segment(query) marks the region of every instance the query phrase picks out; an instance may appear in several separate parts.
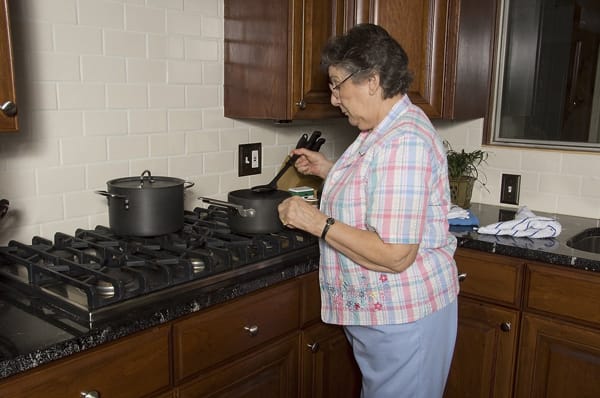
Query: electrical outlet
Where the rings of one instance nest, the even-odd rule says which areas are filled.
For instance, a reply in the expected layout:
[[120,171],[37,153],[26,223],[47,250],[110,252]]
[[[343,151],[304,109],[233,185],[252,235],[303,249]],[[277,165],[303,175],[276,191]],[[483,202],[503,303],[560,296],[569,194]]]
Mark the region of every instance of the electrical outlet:
[[500,202],[508,204],[518,205],[519,201],[520,185],[520,175],[506,174],[502,174],[501,189]]
[[249,144],[240,144],[238,152],[238,176],[243,176],[259,174],[261,173],[262,157],[262,147],[261,143],[253,143]]

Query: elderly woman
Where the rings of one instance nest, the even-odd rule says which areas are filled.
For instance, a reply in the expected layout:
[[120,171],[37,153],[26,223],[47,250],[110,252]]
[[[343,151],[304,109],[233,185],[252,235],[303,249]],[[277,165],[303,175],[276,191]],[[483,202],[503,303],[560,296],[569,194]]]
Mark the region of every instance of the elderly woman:
[[286,226],[304,230],[320,238],[320,282],[323,322],[343,325],[363,377],[362,398],[412,397],[433,398],[442,396],[452,358],[456,336],[458,282],[454,254],[457,240],[448,232],[449,186],[444,145],[426,115],[406,95],[411,80],[406,52],[383,28],[370,24],[360,24],[351,29],[343,36],[332,38],[323,50],[322,62],[328,69],[332,103],[346,115],[350,124],[361,129],[358,137],[334,164],[321,154],[304,149],[295,149],[291,153],[301,155],[294,166],[302,173],[325,178],[319,210],[294,196],[279,205],[279,217]]

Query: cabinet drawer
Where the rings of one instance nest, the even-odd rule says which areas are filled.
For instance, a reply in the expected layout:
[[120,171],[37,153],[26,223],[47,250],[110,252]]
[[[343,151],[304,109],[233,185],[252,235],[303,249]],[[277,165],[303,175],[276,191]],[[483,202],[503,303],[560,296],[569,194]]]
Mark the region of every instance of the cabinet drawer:
[[590,323],[600,327],[600,279],[600,275],[592,272],[541,264],[527,264],[527,276],[528,292],[525,305],[529,309],[538,310]]
[[455,256],[459,275],[464,275],[460,288],[460,295],[489,300],[513,307],[519,307],[521,296],[524,264],[520,259],[499,255],[485,253],[467,249],[458,249]]
[[17,376],[0,385],[0,396],[4,398],[31,397],[59,398],[72,397],[79,397],[82,392],[97,392],[99,397],[142,397],[170,386],[169,367],[170,362],[169,351],[169,326],[149,330],[120,340],[114,343],[88,351],[28,372],[21,377]]
[[173,328],[175,379],[180,380],[229,358],[236,356],[269,340],[295,330],[299,328],[300,298],[300,283],[293,281],[252,294],[197,314],[174,324]]

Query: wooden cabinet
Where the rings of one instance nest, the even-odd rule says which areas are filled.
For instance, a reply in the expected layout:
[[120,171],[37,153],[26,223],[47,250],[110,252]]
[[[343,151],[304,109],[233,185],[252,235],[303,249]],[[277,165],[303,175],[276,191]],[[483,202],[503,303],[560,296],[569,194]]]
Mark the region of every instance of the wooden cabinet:
[[341,327],[321,323],[317,323],[302,332],[301,351],[301,397],[324,398],[359,398],[361,389],[361,382],[360,371],[354,359],[352,350]]
[[18,127],[18,120],[16,116],[16,100],[12,51],[10,28],[10,24],[8,12],[8,0],[0,0],[0,132],[6,132],[17,131]]
[[459,322],[456,348],[446,390],[445,397],[514,397],[519,398],[542,397],[550,398],[569,397],[600,397],[600,294],[600,274],[592,272],[542,263],[532,263],[519,259],[460,248],[455,256],[462,279],[459,300]]
[[344,332],[342,326],[324,324],[320,320],[320,293],[318,279],[318,272],[313,272],[304,276],[300,279],[303,289],[302,331],[300,349],[301,362],[300,391],[300,396],[304,398],[359,398],[361,389],[361,375]]
[[80,397],[82,392],[95,393],[100,397],[137,397],[148,396],[153,393],[170,388],[170,353],[169,349],[170,327],[164,326],[139,333],[117,341],[36,369],[10,379],[0,385],[0,395],[4,398],[25,398],[36,397],[55,398]]
[[541,264],[529,264],[526,275],[527,291],[520,348],[520,355],[517,372],[516,397],[545,397],[549,398],[568,397],[600,397],[600,315],[600,274]]
[[320,66],[321,51],[328,38],[336,34],[340,34],[345,30],[344,0],[254,0],[251,5],[245,0],[225,0],[224,45],[224,113],[226,117],[284,120],[303,119],[318,119],[341,116],[340,111],[331,105],[327,73]]
[[300,289],[298,283],[291,282],[263,290],[216,307],[174,323],[173,330],[175,383],[178,383],[191,376],[195,376],[205,371],[241,358],[252,349],[273,340],[298,331],[299,327]]
[[453,359],[444,397],[476,398],[489,397],[512,397],[513,376],[516,361],[523,273],[524,264],[518,259],[478,252],[459,248],[455,257],[461,280],[459,302],[459,314],[457,340]]
[[422,108],[431,118],[459,119],[484,117],[486,111],[491,73],[493,33],[495,28],[496,8],[496,0],[405,0],[399,1],[353,0],[356,23],[367,22],[375,23],[385,28],[403,47],[409,56],[409,69],[413,72],[414,80],[409,90],[411,101]]

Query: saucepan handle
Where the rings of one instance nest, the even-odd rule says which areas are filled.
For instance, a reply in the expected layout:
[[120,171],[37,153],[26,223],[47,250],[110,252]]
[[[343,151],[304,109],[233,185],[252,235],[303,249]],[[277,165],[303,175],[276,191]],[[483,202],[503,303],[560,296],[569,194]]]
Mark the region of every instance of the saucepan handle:
[[96,190],[95,193],[108,198],[125,200],[124,201],[124,205],[125,209],[129,209],[129,201],[127,196],[112,193],[102,190]]
[[187,189],[188,189],[194,186],[195,184],[194,182],[186,181],[184,183],[184,190]]
[[255,209],[251,208],[245,208],[241,205],[234,204],[229,202],[217,200],[212,198],[202,197],[197,198],[206,203],[222,207],[233,209],[237,211],[241,217],[255,217],[256,213]]

